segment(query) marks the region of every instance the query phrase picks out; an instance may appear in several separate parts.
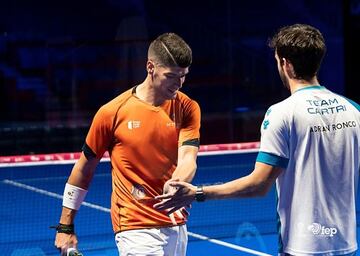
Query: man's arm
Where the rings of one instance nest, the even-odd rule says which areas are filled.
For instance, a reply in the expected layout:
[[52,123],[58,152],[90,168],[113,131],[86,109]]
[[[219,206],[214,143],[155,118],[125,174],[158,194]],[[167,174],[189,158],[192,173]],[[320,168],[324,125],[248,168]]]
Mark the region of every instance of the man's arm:
[[283,170],[281,168],[272,166],[264,163],[256,162],[254,171],[248,175],[243,177],[223,184],[205,187],[204,188],[204,194],[208,200],[216,199],[237,198],[265,196],[271,188],[273,183]]
[[197,159],[198,147],[196,146],[184,145],[178,148],[178,160],[177,167],[174,172],[172,176],[172,180],[176,179],[180,181],[191,182],[195,174],[197,168],[196,159]]
[[[163,193],[166,194],[173,194],[177,188],[168,185],[173,181],[180,181],[191,182],[195,174],[197,168],[196,159],[197,159],[198,147],[191,145],[182,145],[178,150],[178,163],[176,168],[170,180],[169,180],[164,184]],[[177,213],[185,219],[186,219],[189,214],[184,207],[180,207],[175,209],[177,210],[180,209],[181,211]],[[189,207],[189,204],[184,206]],[[174,211],[170,211],[171,214]],[[171,220],[175,223],[175,220]],[[170,214],[170,218],[172,218]]]
[[[96,158],[87,159],[83,152],[79,159],[74,166],[67,182],[69,184],[84,190],[87,190],[93,177],[96,167],[100,160]],[[77,247],[77,238],[75,234],[71,234],[58,232],[56,236],[55,242],[55,246],[61,250],[61,255],[66,255],[66,250],[71,247]],[[69,225],[73,224],[77,210],[63,207],[59,223],[65,225]]]
[[[283,169],[269,165],[264,163],[256,162],[255,167],[252,173],[243,177],[223,184],[210,186],[204,186],[203,190],[206,200],[223,199],[241,197],[249,197],[264,196],[270,189],[275,180],[281,173]],[[177,188],[176,191],[171,190],[169,193],[155,197],[158,199],[166,199],[154,205],[155,208],[160,210],[171,209],[170,213],[184,206],[191,204],[195,199],[197,187],[185,182],[173,181],[168,184]]]

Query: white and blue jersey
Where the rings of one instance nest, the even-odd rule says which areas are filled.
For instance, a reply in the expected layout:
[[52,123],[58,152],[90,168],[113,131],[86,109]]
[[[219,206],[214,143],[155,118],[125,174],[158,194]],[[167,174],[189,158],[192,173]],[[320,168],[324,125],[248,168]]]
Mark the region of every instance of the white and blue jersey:
[[266,113],[261,130],[261,144],[257,161],[271,165],[285,168],[276,181],[278,200],[277,208],[279,221],[280,245],[280,251],[294,255],[340,255],[350,253],[357,250],[356,233],[356,210],[355,206],[360,166],[360,108],[358,104],[332,92],[321,86],[310,86],[298,90],[285,100],[270,107]]

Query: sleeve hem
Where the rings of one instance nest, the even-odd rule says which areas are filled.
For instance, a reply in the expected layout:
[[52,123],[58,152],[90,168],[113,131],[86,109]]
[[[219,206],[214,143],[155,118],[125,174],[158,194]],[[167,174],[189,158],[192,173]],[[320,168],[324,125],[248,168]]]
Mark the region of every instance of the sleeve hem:
[[289,159],[282,157],[278,156],[274,154],[260,151],[258,154],[256,161],[257,162],[259,162],[267,164],[274,166],[277,166],[286,169],[289,161]]
[[187,140],[182,143],[181,146],[187,145],[190,146],[200,147],[200,141],[197,137],[196,139]]
[[96,158],[96,154],[93,151],[87,144],[86,142],[85,142],[82,148],[82,150],[85,156],[88,160],[95,158]]

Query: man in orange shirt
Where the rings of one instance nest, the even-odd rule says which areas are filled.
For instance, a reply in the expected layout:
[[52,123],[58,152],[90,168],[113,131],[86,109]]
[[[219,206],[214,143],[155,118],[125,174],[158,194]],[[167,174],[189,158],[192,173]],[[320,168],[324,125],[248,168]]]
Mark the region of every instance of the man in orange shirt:
[[166,184],[169,179],[190,182],[195,175],[200,133],[200,109],[197,103],[179,91],[183,84],[192,60],[192,51],[186,42],[175,33],[164,33],[157,38],[148,46],[147,75],[143,82],[120,95],[100,108],[94,118],[87,136],[80,159],[75,164],[65,187],[62,212],[54,245],[64,254],[69,247],[77,247],[78,242],[74,229],[75,215],[85,196],[96,167],[104,153],[108,150],[111,158],[112,176],[111,216],[115,238],[121,256],[130,255],[185,255],[187,242],[186,219],[180,211],[170,215],[165,211],[158,211],[153,208],[154,197],[162,194],[171,188]]

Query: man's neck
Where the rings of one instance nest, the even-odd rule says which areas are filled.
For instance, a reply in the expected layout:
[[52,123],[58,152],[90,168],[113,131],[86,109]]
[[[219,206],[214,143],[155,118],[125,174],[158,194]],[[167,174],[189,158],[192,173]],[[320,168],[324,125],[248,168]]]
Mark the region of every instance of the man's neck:
[[320,85],[316,77],[311,78],[313,79],[308,80],[290,79],[289,82],[290,90],[292,95],[295,91],[296,91],[302,88],[304,88],[310,86],[316,86],[314,85],[320,86]]
[[145,79],[143,83],[139,84],[136,89],[136,96],[141,100],[151,105],[155,106],[159,106],[165,101],[158,98],[160,97],[157,96],[154,88],[148,79]]

